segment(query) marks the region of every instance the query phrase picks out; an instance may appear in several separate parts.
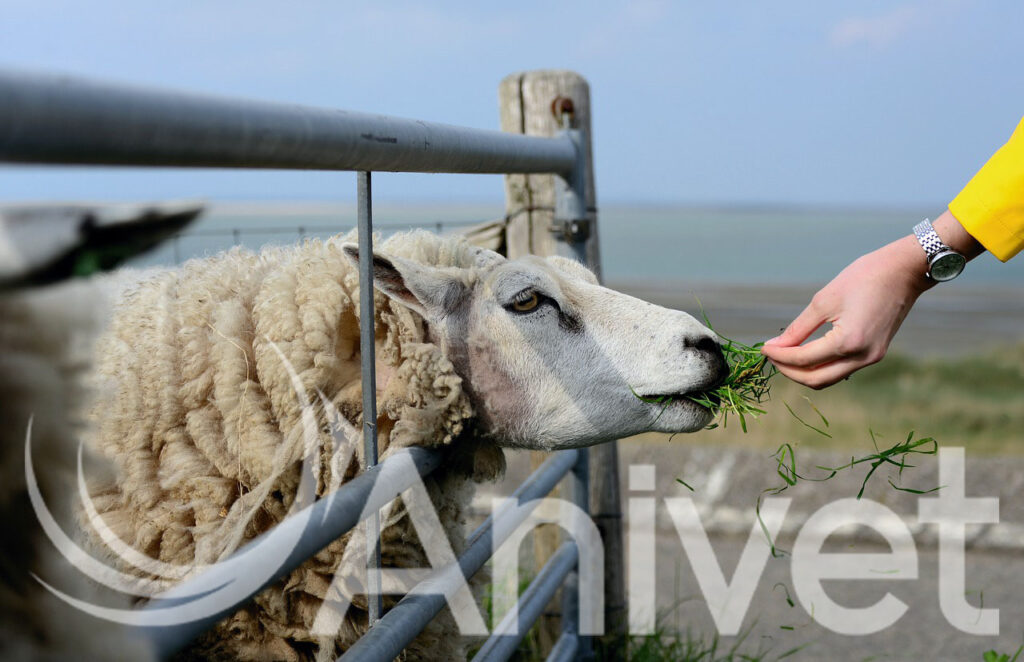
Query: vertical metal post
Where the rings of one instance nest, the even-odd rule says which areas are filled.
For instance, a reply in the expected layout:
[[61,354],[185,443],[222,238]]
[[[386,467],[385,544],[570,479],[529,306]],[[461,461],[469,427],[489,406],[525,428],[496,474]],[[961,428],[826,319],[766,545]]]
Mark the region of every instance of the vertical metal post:
[[[364,471],[376,465],[378,457],[375,364],[375,323],[373,273],[372,208],[371,173],[367,171],[358,171],[357,176],[357,197],[360,297],[360,345],[362,380]],[[372,625],[381,618],[382,606],[380,567],[381,560],[379,512],[375,512],[366,520],[367,592],[369,624]]]
[[[562,587],[562,634],[578,638],[575,659],[580,660],[588,660],[592,658],[591,638],[579,636],[579,562],[577,558],[577,565],[567,577]],[[566,478],[566,495],[569,501],[589,514],[589,453],[587,448],[581,448],[571,471]],[[570,540],[569,536],[565,535],[565,539]]]
[[[554,253],[581,260],[601,279],[600,253],[598,249],[596,198],[594,191],[593,159],[590,149],[590,93],[584,80],[557,87],[559,96],[552,101],[551,109],[560,125],[560,133],[571,140],[577,156],[575,167],[554,177],[555,209],[553,219]],[[604,612],[605,634],[599,641],[603,658],[616,659],[625,656],[626,614],[625,557],[623,538],[622,506],[618,486],[618,451],[615,441],[590,448],[590,461],[602,469],[593,478],[591,515],[604,543]],[[535,89],[546,89],[542,83],[549,74],[539,73]]]
[[[554,186],[555,190],[554,230],[556,235],[555,248],[556,253],[587,264],[586,240],[589,236],[590,222],[586,203],[584,175],[586,164],[581,144],[581,130],[571,128],[572,114],[563,112],[560,118],[562,128],[559,134],[570,137],[576,149],[577,161],[573,170],[555,178]],[[562,620],[562,637],[576,637],[577,643],[574,660],[588,660],[591,656],[591,641],[579,635],[579,570],[578,566],[567,576],[562,588],[561,616]],[[589,451],[585,448],[580,450],[579,458],[567,478],[566,495],[573,504],[589,513]]]

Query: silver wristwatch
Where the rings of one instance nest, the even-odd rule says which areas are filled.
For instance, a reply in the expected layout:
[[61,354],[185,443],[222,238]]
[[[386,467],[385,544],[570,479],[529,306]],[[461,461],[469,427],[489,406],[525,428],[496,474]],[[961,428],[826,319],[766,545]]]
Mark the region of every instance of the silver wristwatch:
[[914,227],[914,233],[925,252],[928,268],[926,272],[926,276],[937,282],[941,282],[951,280],[961,274],[967,262],[965,256],[944,244],[934,229],[929,219],[925,219]]

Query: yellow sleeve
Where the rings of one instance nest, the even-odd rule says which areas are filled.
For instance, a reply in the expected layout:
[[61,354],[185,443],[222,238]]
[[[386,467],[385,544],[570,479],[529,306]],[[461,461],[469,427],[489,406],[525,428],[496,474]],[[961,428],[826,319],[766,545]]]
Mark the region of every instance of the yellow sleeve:
[[970,234],[1001,261],[1006,261],[1014,256],[1024,248],[1024,119],[1022,119],[1008,142],[993,155],[949,205],[949,209],[965,229]]

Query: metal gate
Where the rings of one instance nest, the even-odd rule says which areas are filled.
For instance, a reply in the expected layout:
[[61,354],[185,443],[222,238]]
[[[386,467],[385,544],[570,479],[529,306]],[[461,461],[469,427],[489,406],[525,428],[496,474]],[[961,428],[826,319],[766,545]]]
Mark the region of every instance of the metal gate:
[[[370,544],[367,580],[371,629],[340,658],[344,660],[392,660],[445,606],[444,592],[459,573],[468,579],[486,563],[493,551],[529,516],[529,509],[510,507],[495,512],[470,536],[466,549],[455,564],[440,569],[382,616],[380,593],[379,509],[419,478],[440,467],[440,451],[414,447],[377,464],[372,264],[372,171],[455,173],[554,173],[562,178],[556,192],[556,219],[567,226],[587,218],[585,183],[588,179],[578,130],[567,127],[553,138],[542,138],[360,113],[149,90],[57,77],[0,72],[0,161],[25,163],[337,170],[357,171],[361,343],[365,470],[328,499],[317,501],[300,516],[288,518],[249,545],[293,544],[293,550],[264,584],[224,611],[186,623],[147,631],[161,659],[169,658],[211,626],[356,525],[365,511]],[[567,540],[543,568],[473,659],[506,660],[557,590],[563,584],[563,632],[548,660],[570,660],[588,657],[591,643],[578,632],[578,546]],[[513,504],[540,500],[568,475],[568,498],[585,512],[588,505],[588,450],[574,449],[555,453],[515,491]],[[220,563],[161,596],[162,600],[217,588],[226,578]],[[558,245],[561,253],[582,259],[582,244],[567,232]],[[260,557],[244,560],[257,568]]]

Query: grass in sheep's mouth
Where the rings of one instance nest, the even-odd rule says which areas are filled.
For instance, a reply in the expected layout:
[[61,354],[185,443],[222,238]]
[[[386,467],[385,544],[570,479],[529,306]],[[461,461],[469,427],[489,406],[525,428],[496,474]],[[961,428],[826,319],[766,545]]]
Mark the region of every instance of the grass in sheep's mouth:
[[686,401],[694,403],[714,411],[720,401],[719,397],[713,392],[697,392],[673,394],[642,395],[638,393],[631,387],[629,387],[634,397],[646,403],[663,405],[654,423],[658,421],[669,405],[675,402]]
[[[685,399],[707,409],[715,415],[714,421],[705,428],[709,430],[727,426],[730,414],[738,419],[743,432],[747,432],[747,417],[755,418],[765,413],[762,404],[769,399],[770,380],[778,372],[761,352],[762,343],[747,345],[718,334],[724,343],[721,348],[730,370],[729,375],[722,385],[708,391],[678,394],[643,396],[630,389],[635,397],[647,403],[664,405],[660,416],[671,402]],[[708,328],[714,330],[701,306],[702,315]]]
[[702,393],[685,396],[690,400],[710,410],[716,417],[716,421],[708,425],[706,429],[713,429],[721,426],[726,428],[730,414],[736,416],[743,431],[747,432],[746,421],[747,416],[754,418],[766,412],[761,406],[770,396],[770,381],[777,371],[761,353],[762,343],[747,345],[720,335],[724,343],[722,350],[730,369],[729,375],[723,384],[712,390]]

